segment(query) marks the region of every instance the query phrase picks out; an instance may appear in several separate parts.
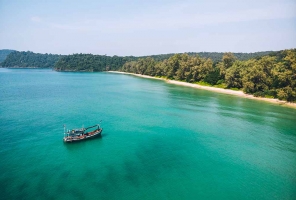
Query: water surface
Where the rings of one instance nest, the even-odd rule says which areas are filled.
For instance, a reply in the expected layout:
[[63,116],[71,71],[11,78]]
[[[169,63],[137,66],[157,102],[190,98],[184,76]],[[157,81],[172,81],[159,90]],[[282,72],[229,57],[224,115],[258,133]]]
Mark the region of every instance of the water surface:
[[[267,103],[208,91],[168,84],[159,80],[145,79],[128,75],[105,73],[64,73],[41,69],[0,69],[0,128],[1,132],[0,149],[0,191],[2,199],[177,199],[296,199],[296,110]],[[102,138],[67,145],[62,142],[64,123],[69,128],[94,125],[101,120],[104,128]]]

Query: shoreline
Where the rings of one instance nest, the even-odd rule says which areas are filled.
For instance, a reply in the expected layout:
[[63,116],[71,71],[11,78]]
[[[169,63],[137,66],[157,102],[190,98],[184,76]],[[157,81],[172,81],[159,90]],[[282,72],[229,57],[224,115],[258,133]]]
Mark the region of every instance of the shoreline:
[[296,109],[296,103],[292,103],[285,101],[277,99],[273,99],[260,97],[255,97],[253,96],[254,95],[246,94],[242,91],[236,91],[228,89],[219,88],[208,86],[204,86],[192,83],[184,82],[173,80],[155,77],[150,76],[146,75],[137,74],[125,72],[115,71],[108,71],[106,72],[115,73],[124,74],[136,76],[140,77],[145,78],[153,79],[162,80],[170,84],[173,84],[188,87],[192,87],[194,88],[206,90],[220,93],[232,95],[244,98],[258,100],[267,102],[275,104],[292,108]]

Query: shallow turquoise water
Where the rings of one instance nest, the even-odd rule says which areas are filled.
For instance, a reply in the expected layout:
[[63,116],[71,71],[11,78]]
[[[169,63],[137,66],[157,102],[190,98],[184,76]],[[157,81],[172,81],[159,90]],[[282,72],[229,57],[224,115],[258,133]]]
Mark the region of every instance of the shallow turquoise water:
[[[145,79],[127,75],[106,73],[62,73],[49,70],[31,69],[0,69],[0,128],[1,132],[0,149],[0,199],[176,199],[296,199],[296,109],[287,108],[263,102],[168,84],[162,81]],[[102,138],[67,145],[62,142],[64,123],[69,128],[76,128],[95,124],[102,120],[103,133]]]

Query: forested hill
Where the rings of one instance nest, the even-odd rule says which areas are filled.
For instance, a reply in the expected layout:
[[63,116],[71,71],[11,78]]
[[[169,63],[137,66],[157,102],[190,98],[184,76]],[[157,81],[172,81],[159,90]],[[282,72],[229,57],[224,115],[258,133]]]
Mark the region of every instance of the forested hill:
[[[117,70],[121,68],[126,62],[131,61],[135,61],[140,59],[151,58],[156,61],[163,61],[177,54],[167,54],[147,56],[143,56],[139,57],[131,56],[127,57],[113,56],[112,57],[104,55],[80,54],[74,54],[72,55],[64,56],[57,62],[54,68],[58,71],[100,71]],[[193,56],[199,56],[203,58],[210,58],[213,62],[217,62],[222,61],[223,53],[219,53],[205,52],[195,53],[191,52],[186,55]],[[241,60],[247,60],[251,58],[259,58],[270,53],[275,53],[277,52],[267,51],[266,52],[248,53],[234,53],[236,59]]]
[[[134,61],[143,58],[151,57],[156,61],[161,61],[165,60],[176,54],[166,54],[146,56],[137,57],[133,56],[129,56],[125,57],[117,56],[95,55],[89,54],[76,54],[64,56],[51,54],[45,54],[35,53],[28,51],[24,52],[20,52],[11,50],[0,50],[0,57],[3,52],[3,60],[5,56],[6,58],[1,64],[2,67],[42,68],[54,68],[60,71],[95,71],[116,70],[122,67],[123,64],[128,61]],[[203,58],[210,58],[214,63],[222,60],[223,53],[211,52],[198,52],[200,53],[189,52],[188,55],[191,56],[195,56],[197,55]],[[253,58],[258,58],[264,55],[271,53],[275,54],[279,52],[265,51],[267,52],[245,53],[234,53],[234,56],[239,60],[247,60]]]
[[2,67],[13,68],[53,68],[58,71],[96,71],[117,70],[122,67],[125,62],[138,59],[135,57],[127,57],[111,56],[113,57],[103,55],[81,54],[76,54],[64,56],[60,55],[50,54],[45,54],[35,53],[28,51],[24,52],[12,51],[1,64]]
[[126,57],[112,56],[112,57],[104,55],[81,54],[80,54],[74,54],[72,55],[64,56],[59,59],[54,68],[55,70],[60,71],[95,71],[93,72],[100,71],[117,70],[123,66],[127,61],[135,60],[137,58],[133,57]]
[[14,51],[15,52],[11,52],[1,64],[2,67],[8,67],[31,68],[53,68],[55,64],[59,59],[62,55],[48,54],[35,53],[28,51],[24,52]]
[[6,58],[10,53],[15,51],[16,50],[3,49],[1,50],[0,51],[0,63],[6,59]]
[[176,80],[215,86],[223,88],[230,88],[237,90],[241,89],[246,93],[252,94],[256,96],[275,98],[295,102],[296,100],[296,49],[290,49],[277,52],[273,52],[269,55],[256,58],[257,59],[239,60],[231,53],[225,53],[220,62],[215,63],[209,58],[204,58],[197,56],[191,56],[188,54],[176,54],[162,61],[158,61],[150,57],[138,59],[137,61],[126,62],[120,70],[126,72],[167,78]]
[[[197,56],[197,55],[202,58],[210,58],[213,62],[217,62],[221,61],[224,54],[225,53],[219,52],[189,52],[185,54],[187,54],[190,56]],[[247,60],[253,58],[259,58],[265,55],[268,55],[273,53],[277,53],[279,51],[263,51],[265,52],[246,53],[233,53],[234,56],[239,60]],[[145,58],[150,57],[157,61],[162,61],[169,58],[176,54],[170,53],[172,54],[163,54],[157,55],[145,56],[137,57],[140,58]]]

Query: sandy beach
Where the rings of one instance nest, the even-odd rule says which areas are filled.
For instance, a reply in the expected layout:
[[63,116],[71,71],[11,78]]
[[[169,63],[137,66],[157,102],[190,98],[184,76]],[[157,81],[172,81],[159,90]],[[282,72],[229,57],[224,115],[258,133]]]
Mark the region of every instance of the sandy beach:
[[216,92],[232,95],[233,95],[245,98],[263,101],[280,105],[289,107],[294,108],[296,109],[296,103],[292,103],[285,101],[280,100],[278,99],[274,99],[258,97],[254,97],[253,95],[247,94],[246,94],[242,91],[236,91],[228,89],[219,88],[208,86],[204,86],[196,84],[167,79],[149,76],[147,75],[136,74],[124,72],[114,71],[107,71],[111,73],[115,73],[126,74],[136,76],[145,78],[156,79],[165,81],[168,83],[173,84],[200,89]]

